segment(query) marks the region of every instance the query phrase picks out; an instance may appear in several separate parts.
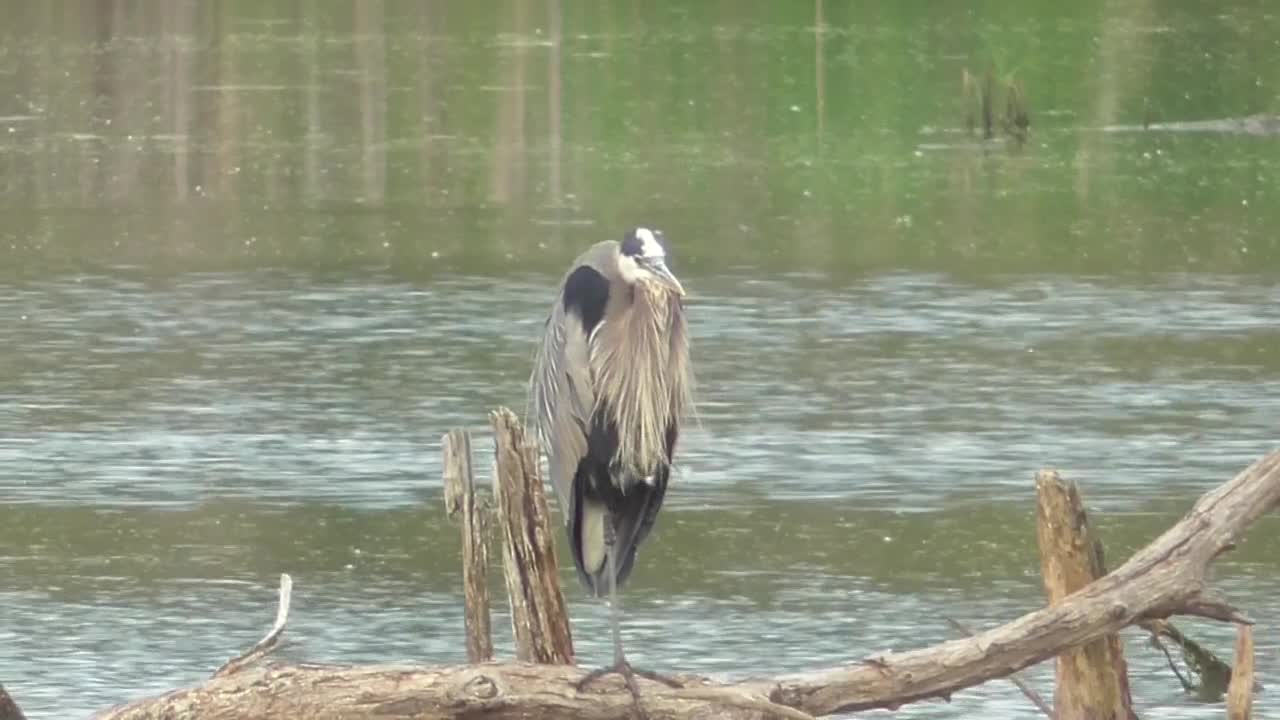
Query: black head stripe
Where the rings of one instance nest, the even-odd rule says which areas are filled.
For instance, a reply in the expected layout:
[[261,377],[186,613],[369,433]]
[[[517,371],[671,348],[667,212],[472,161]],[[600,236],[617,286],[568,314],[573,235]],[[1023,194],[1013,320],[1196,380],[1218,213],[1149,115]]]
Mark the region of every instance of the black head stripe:
[[623,255],[635,257],[640,255],[642,251],[642,244],[640,239],[637,235],[635,229],[631,229],[625,233],[621,244],[620,251]]

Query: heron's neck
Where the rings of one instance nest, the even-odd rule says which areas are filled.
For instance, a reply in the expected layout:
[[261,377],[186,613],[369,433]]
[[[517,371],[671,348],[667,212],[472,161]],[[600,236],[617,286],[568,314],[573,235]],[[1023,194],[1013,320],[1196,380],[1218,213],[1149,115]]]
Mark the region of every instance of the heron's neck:
[[618,431],[617,464],[641,477],[652,474],[659,466],[668,463],[667,432],[678,423],[688,397],[688,355],[683,314],[678,297],[659,285],[641,282],[636,284],[631,304],[616,321],[610,320],[604,329],[609,335],[603,344],[597,376],[600,382],[600,397],[608,406]]

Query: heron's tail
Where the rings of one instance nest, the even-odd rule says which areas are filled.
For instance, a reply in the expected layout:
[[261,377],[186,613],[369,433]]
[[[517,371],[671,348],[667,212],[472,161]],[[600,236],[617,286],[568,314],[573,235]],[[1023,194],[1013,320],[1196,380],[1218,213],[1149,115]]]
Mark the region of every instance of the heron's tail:
[[[607,596],[609,588],[608,577],[608,552],[613,551],[615,559],[616,586],[621,587],[631,573],[638,547],[651,530],[663,500],[667,483],[667,472],[662,472],[659,483],[632,483],[625,492],[618,492],[607,498],[598,497],[583,483],[575,483],[575,511],[570,536],[572,550],[579,577],[586,588],[598,597]],[[606,526],[612,522],[615,532],[614,542],[611,551],[606,543]]]

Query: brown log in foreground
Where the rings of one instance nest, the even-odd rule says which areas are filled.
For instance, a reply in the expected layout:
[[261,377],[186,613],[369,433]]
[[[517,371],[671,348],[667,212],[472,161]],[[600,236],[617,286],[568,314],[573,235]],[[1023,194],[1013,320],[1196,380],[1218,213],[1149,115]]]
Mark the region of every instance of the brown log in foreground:
[[449,517],[461,515],[463,581],[464,593],[464,621],[468,662],[473,663],[485,662],[493,659],[493,651],[488,587],[487,514],[477,499],[472,464],[471,439],[466,430],[454,429],[444,436],[442,443],[444,498]]
[[[1035,479],[1037,494],[1037,530],[1042,578],[1050,606],[1061,603],[1071,594],[1083,588],[1105,574],[1102,545],[1092,530],[1076,483],[1064,480],[1053,470],[1040,470]],[[1101,720],[1129,720],[1136,717],[1133,710],[1122,642],[1119,634],[1110,634],[1068,650],[1057,656],[1054,701],[1055,716],[1061,718],[1097,718]]]
[[[1247,623],[1208,583],[1207,570],[1217,556],[1231,548],[1249,526],[1280,504],[1280,452],[1273,452],[1199,499],[1184,518],[1117,569],[1057,603],[976,635],[912,651],[888,654],[862,664],[720,685],[673,689],[641,679],[644,708],[650,718],[781,716],[764,704],[764,699],[811,715],[896,706],[926,698],[941,697],[1041,662],[1065,650],[1106,636],[1143,619],[1181,613]],[[102,720],[251,717],[267,720],[306,717],[322,720],[373,718],[384,720],[470,716],[531,719],[574,717],[589,720],[630,717],[633,701],[618,678],[610,678],[580,694],[573,686],[586,672],[573,666],[506,663],[456,667],[379,666],[344,668],[309,666],[258,667],[106,712]]]
[[565,601],[559,584],[557,563],[551,532],[553,528],[543,487],[536,450],[527,441],[520,421],[508,408],[500,408],[489,417],[495,434],[496,456],[494,490],[504,537],[504,571],[511,607],[517,659],[526,662],[554,664],[573,664],[574,654]]
[[1251,716],[1254,685],[1254,647],[1252,629],[1249,625],[1239,625],[1235,650],[1234,667],[1227,694],[1227,712],[1228,720],[1250,720]]

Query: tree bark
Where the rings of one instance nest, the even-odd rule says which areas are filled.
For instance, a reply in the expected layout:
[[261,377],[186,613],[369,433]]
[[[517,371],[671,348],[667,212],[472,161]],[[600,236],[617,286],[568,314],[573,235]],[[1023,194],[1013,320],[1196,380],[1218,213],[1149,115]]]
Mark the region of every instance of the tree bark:
[[488,516],[477,499],[472,464],[471,439],[466,430],[454,429],[444,436],[442,443],[444,494],[447,514],[452,517],[461,513],[462,553],[464,600],[464,621],[468,662],[475,663],[486,662],[493,658],[488,582],[488,554],[486,542],[488,533]]
[[[1280,504],[1280,452],[1273,452],[1199,499],[1183,519],[1112,572],[1055,603],[972,637],[948,641],[928,648],[885,655],[857,665],[721,684],[686,676],[686,687],[675,690],[640,678],[644,711],[654,720],[681,717],[796,717],[897,706],[926,698],[947,697],[955,691],[1006,675],[1146,619],[1188,614],[1242,623],[1250,622],[1208,585],[1207,568],[1216,557],[1231,548],[1249,526]],[[616,676],[580,693],[572,685],[586,673],[574,666],[496,663],[453,667],[332,667],[305,665],[250,668],[183,690],[106,711],[101,720],[252,717],[264,720],[304,717],[326,720],[477,717],[538,719],[572,717],[590,720],[630,717],[633,699]]]
[[[1076,483],[1064,480],[1053,470],[1042,470],[1036,474],[1037,504],[1037,530],[1043,581],[1050,606],[1061,603],[1071,594],[1083,588],[1105,574],[1102,543],[1094,536]],[[1056,677],[1054,697],[1055,716],[1061,718],[1095,718],[1099,720],[1132,720],[1136,718],[1132,706],[1126,664],[1120,635],[1110,634],[1059,654],[1056,660]]]
[[498,408],[490,417],[495,434],[496,462],[494,490],[504,537],[504,571],[511,607],[517,660],[553,664],[573,664],[574,654],[565,601],[558,581],[558,565],[550,532],[553,527],[543,488],[536,450],[526,440],[520,421],[508,408]]

